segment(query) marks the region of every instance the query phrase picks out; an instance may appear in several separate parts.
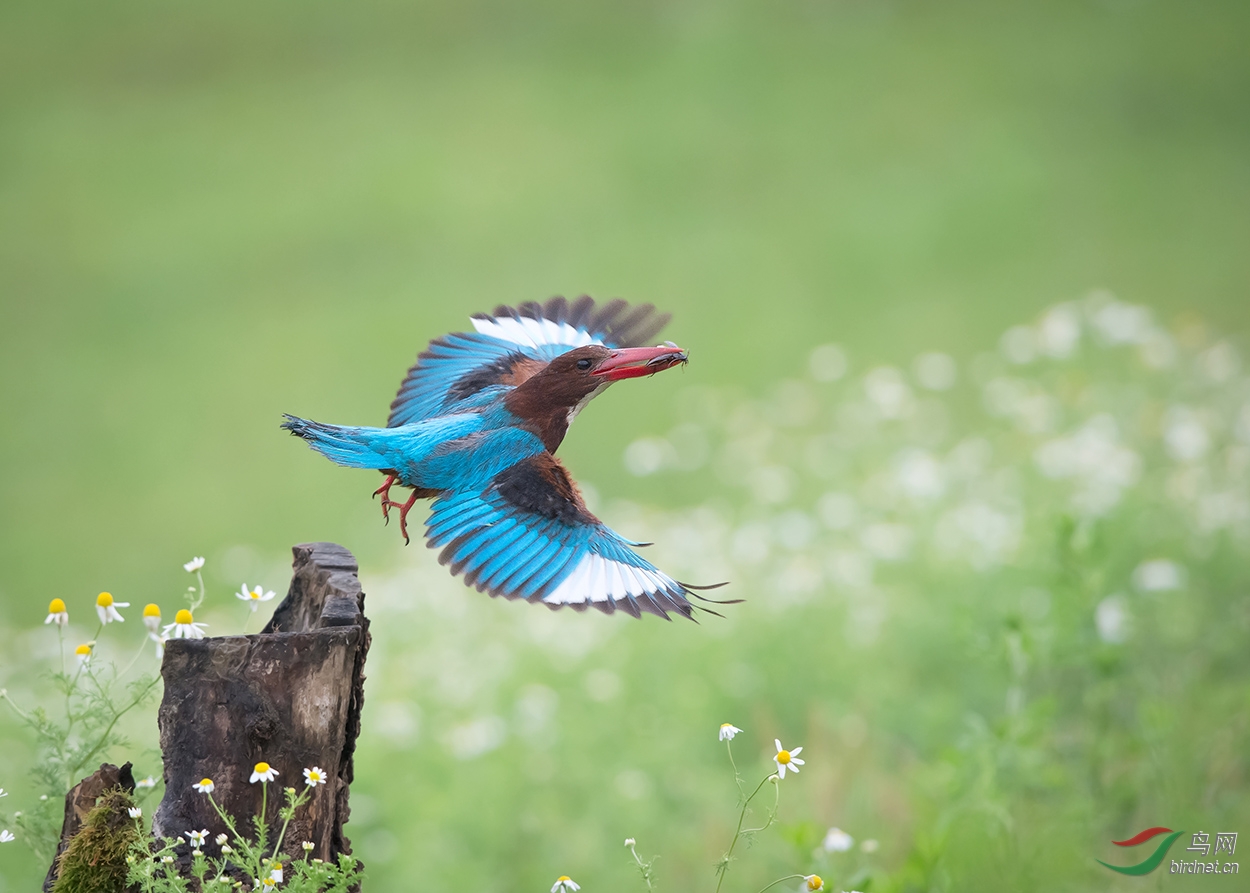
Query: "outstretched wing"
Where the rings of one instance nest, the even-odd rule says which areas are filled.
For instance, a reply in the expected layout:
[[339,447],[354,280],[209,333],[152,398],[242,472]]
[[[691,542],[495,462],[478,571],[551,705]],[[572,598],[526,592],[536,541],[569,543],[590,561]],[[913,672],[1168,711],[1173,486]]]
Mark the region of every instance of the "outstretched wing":
[[599,521],[587,509],[564,467],[548,452],[529,457],[498,474],[483,492],[445,493],[435,501],[427,526],[428,546],[441,549],[440,562],[449,565],[453,574],[464,574],[465,583],[495,596],[540,602],[552,608],[569,606],[579,611],[591,606],[609,614],[619,609],[637,617],[644,611],[667,618],[670,611],[689,617],[693,612],[686,588],[632,551],[631,544]]
[[618,298],[600,306],[586,295],[570,303],[560,296],[541,304],[531,301],[514,308],[500,305],[492,314],[477,314],[471,319],[475,332],[451,334],[432,341],[408,372],[391,407],[387,425],[393,427],[452,412],[456,403],[492,385],[518,385],[565,351],[591,343],[612,347],[640,346],[654,338],[671,317],[657,313],[651,304],[632,307]]

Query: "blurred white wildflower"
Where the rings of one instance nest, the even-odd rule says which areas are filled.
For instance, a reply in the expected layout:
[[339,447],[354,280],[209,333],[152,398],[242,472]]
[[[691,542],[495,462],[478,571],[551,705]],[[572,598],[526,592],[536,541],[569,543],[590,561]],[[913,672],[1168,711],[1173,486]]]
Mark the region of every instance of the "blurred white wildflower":
[[719,740],[724,741],[731,740],[742,731],[742,730],[729,723],[724,723],[720,726],[719,733]]
[[80,668],[89,663],[92,655],[92,644],[80,644],[75,650],[75,654]]
[[1023,530],[1023,521],[1019,513],[1008,513],[983,502],[972,500],[961,504],[947,511],[935,522],[934,543],[939,555],[962,556],[977,570],[984,570],[1004,563],[1014,555],[1021,541]]
[[878,522],[864,528],[860,537],[860,543],[868,552],[878,559],[885,561],[900,561],[908,555],[913,538],[912,531],[905,525],[896,523]]
[[1168,409],[1164,421],[1164,442],[1168,453],[1173,459],[1183,462],[1193,462],[1205,457],[1210,445],[1210,436],[1199,413],[1186,406],[1173,406]]
[[846,832],[836,826],[828,829],[822,844],[823,848],[828,852],[844,852],[850,850],[854,842],[853,838]]
[[151,634],[159,631],[161,624],[161,611],[158,605],[151,603],[144,607],[142,616],[144,624]]
[[1033,329],[1027,326],[1016,326],[1007,330],[1001,338],[999,344],[1001,352],[1011,362],[1018,365],[1028,364],[1036,358],[1038,350],[1037,341]]
[[1096,628],[1100,639],[1108,644],[1120,644],[1127,640],[1130,633],[1131,618],[1125,597],[1120,594],[1114,594],[1103,599],[1096,608],[1095,617]]
[[194,830],[183,833],[188,839],[193,850],[199,850],[203,845],[209,833],[207,829],[197,831]]
[[954,359],[945,353],[937,352],[930,352],[919,355],[913,362],[913,374],[918,383],[924,388],[934,391],[944,391],[949,389],[954,385],[957,375],[957,369]]
[[875,839],[867,839],[861,842],[860,847],[863,852],[871,854],[877,852],[879,848],[879,842]]
[[804,877],[803,889],[807,891],[819,891],[825,889],[825,885],[823,879],[818,875],[813,874]]
[[551,889],[550,893],[576,893],[581,887],[568,876],[560,876]]
[[783,747],[779,739],[774,739],[777,752],[773,758],[778,768],[777,775],[784,780],[787,769],[795,773],[799,772],[799,768],[806,762],[796,757],[804,749],[800,747],[788,750]]
[[1073,304],[1060,304],[1052,307],[1043,315],[1037,326],[1037,344],[1042,354],[1061,359],[1070,356],[1077,348],[1081,334],[1081,323],[1079,314]]
[[307,853],[312,852],[315,848],[315,844],[311,841],[305,840],[301,844],[302,849]]
[[1090,325],[1100,340],[1109,345],[1139,345],[1147,342],[1156,331],[1150,311],[1145,307],[1119,302],[1104,292],[1091,295]]
[[938,499],[945,493],[946,487],[945,475],[941,463],[926,451],[917,449],[907,449],[895,458],[895,477],[900,487],[906,495],[918,501],[933,501]]
[[201,793],[207,794],[211,794],[215,786],[213,781],[209,778],[205,777],[199,782],[192,785],[193,788]]
[[899,419],[910,415],[914,408],[914,401],[911,390],[900,371],[894,367],[884,366],[873,369],[864,376],[864,386],[865,394],[883,418],[890,419]]
[[17,838],[8,829],[0,830],[0,843],[6,843],[11,842]]
[[814,348],[809,355],[809,371],[814,380],[822,382],[831,382],[842,378],[848,370],[849,366],[845,352],[836,344],[825,344]]
[[663,470],[666,466],[674,464],[676,458],[674,449],[666,439],[659,437],[645,437],[634,440],[625,448],[624,461],[626,469],[635,476],[647,476]]
[[858,511],[855,499],[848,494],[840,492],[827,492],[821,496],[817,504],[817,512],[826,527],[832,530],[844,530],[854,525],[858,517]]
[[224,833],[220,833],[215,837],[215,841],[218,846],[221,846],[227,843],[229,837]]
[[471,760],[496,749],[504,742],[507,732],[506,724],[502,718],[493,715],[483,717],[452,727],[446,735],[445,742],[452,756],[462,760]]
[[1135,570],[1133,574],[1133,581],[1136,588],[1144,592],[1174,590],[1182,587],[1184,579],[1184,571],[1181,566],[1171,561],[1163,559],[1156,559],[1143,562]]
[[1124,490],[1137,482],[1141,468],[1141,460],[1137,453],[1118,442],[1119,436],[1118,426],[1111,416],[1105,413],[1094,416],[1069,435],[1044,442],[1034,453],[1035,462],[1044,476],[1054,479],[1074,479],[1079,486],[1072,495],[1073,506],[1083,514],[1097,516],[1105,513],[1118,503]]
[[1206,350],[1198,358],[1198,364],[1200,371],[1214,383],[1221,384],[1228,381],[1236,375],[1240,367],[1240,359],[1232,345],[1227,342],[1219,342]]
[[874,564],[871,558],[861,552],[847,549],[841,549],[830,552],[826,560],[826,567],[830,580],[836,585],[852,589],[862,589],[872,585],[874,574]]
[[195,557],[191,560],[183,565],[185,571],[189,573],[193,573],[203,568],[205,564],[205,557]]
[[142,809],[138,807],[129,807],[128,810],[128,814],[130,818],[138,819],[142,817]]

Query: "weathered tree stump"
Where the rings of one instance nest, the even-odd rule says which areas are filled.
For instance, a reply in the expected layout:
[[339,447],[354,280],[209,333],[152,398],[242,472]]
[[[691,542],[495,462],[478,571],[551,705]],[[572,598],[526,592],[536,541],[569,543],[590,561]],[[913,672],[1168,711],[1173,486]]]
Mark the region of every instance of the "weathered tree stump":
[[280,772],[268,795],[268,820],[274,822],[283,799],[281,787],[304,788],[303,768],[317,766],[329,779],[295,815],[286,837],[297,848],[302,840],[314,843],[314,855],[329,861],[352,850],[342,828],[349,816],[349,785],[353,778],[353,755],[360,728],[365,663],[370,637],[354,555],[337,544],[317,543],[294,546],[294,573],[288,593],[260,634],[168,640],[163,661],[164,693],[158,716],[166,792],[153,817],[153,833],[177,838],[190,830],[208,829],[213,836],[227,829],[205,796],[191,787],[205,777],[214,781],[213,798],[246,834],[262,805],[262,785],[248,782],[255,764],[264,761]]
[[60,861],[71,840],[81,829],[88,814],[96,805],[99,798],[108,791],[120,787],[133,795],[135,788],[131,762],[120,767],[107,763],[102,764],[96,772],[81,781],[66,794],[63,826],[57,850],[42,886],[43,892],[51,891],[60,874]]

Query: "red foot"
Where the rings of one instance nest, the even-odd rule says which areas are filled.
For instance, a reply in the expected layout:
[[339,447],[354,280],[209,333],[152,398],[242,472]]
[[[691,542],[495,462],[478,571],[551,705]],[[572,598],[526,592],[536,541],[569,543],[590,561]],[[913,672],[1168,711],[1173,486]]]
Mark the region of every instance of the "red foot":
[[406,519],[408,513],[415,503],[418,497],[418,492],[415,488],[408,500],[402,504],[391,500],[389,496],[390,487],[396,483],[398,477],[394,474],[388,474],[382,486],[373,493],[373,497],[382,496],[381,505],[385,521],[389,524],[389,508],[395,507],[400,509],[400,518],[401,532],[406,544],[411,543],[406,527]]

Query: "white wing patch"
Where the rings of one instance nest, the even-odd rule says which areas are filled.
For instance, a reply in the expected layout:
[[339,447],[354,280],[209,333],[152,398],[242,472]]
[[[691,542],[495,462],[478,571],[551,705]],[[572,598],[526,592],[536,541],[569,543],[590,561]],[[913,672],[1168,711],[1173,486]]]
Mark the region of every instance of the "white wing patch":
[[567,323],[559,323],[546,319],[504,317],[500,318],[472,318],[471,322],[477,332],[526,347],[538,347],[545,344],[554,344],[578,347],[597,342],[590,334]]
[[542,599],[547,604],[600,603],[660,594],[674,594],[682,592],[680,585],[663,573],[623,563],[588,552],[557,588]]

